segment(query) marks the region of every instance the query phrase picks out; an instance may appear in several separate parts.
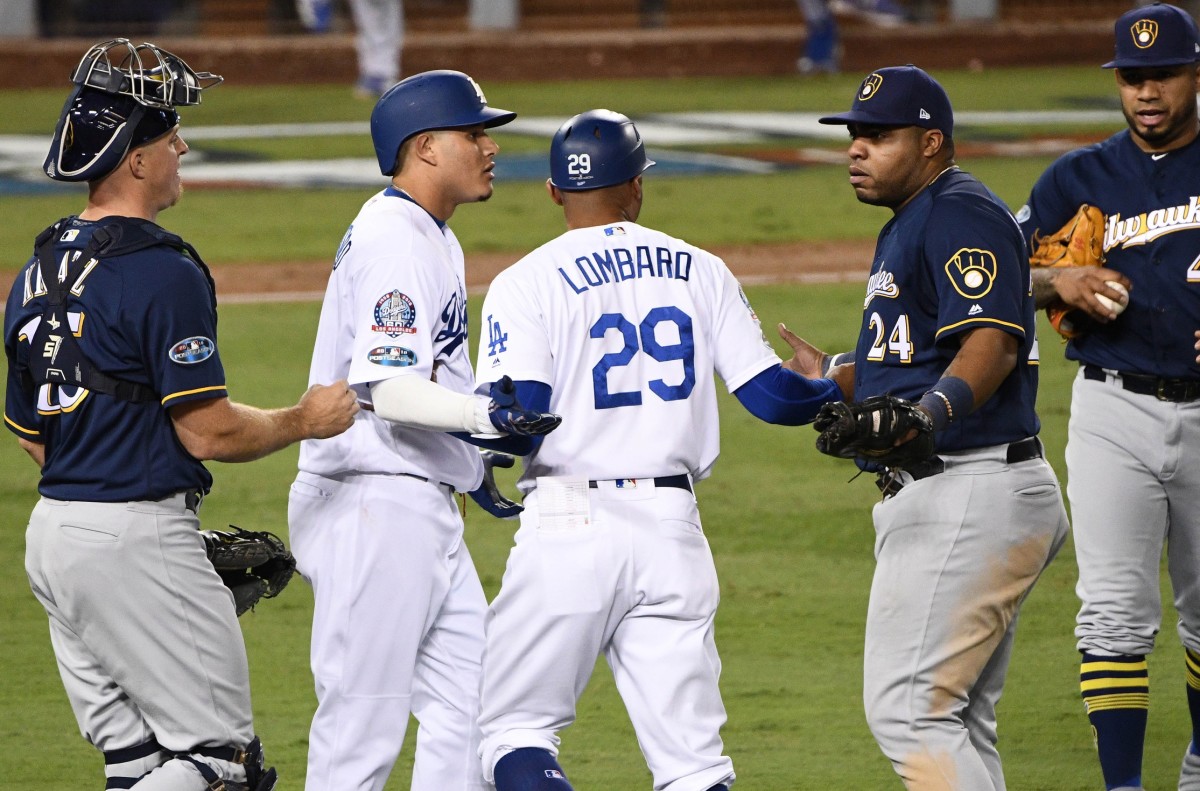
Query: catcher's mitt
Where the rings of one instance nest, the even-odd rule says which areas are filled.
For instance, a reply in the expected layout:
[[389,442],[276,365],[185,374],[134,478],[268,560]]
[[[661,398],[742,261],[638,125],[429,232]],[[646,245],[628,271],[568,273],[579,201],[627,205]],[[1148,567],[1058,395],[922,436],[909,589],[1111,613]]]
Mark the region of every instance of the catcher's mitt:
[[[1034,233],[1030,262],[1032,267],[1064,267],[1097,266],[1105,263],[1103,242],[1105,227],[1105,215],[1097,207],[1084,203],[1067,223],[1054,234],[1044,236]],[[1072,310],[1059,301],[1046,309],[1051,324],[1059,334],[1068,339],[1078,337],[1086,330],[1086,318],[1081,312]]]
[[[890,395],[871,396],[862,402],[831,402],[823,405],[813,423],[813,427],[820,433],[815,445],[820,452],[841,458],[860,458],[892,468],[902,468],[927,459],[933,455],[935,443],[932,419],[912,402]],[[899,445],[895,443],[915,429],[918,434],[912,439]]]
[[292,554],[277,536],[267,531],[248,531],[231,524],[232,531],[200,531],[210,561],[234,596],[237,616],[251,609],[263,598],[274,598],[285,588],[294,573],[296,563]]

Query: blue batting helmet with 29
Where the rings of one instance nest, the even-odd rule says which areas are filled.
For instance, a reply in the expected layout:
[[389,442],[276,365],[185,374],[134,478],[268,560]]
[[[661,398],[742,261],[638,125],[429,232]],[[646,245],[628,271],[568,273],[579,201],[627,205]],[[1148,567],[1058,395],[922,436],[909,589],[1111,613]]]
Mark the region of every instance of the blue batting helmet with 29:
[[413,75],[399,82],[382,95],[372,111],[370,123],[371,135],[381,173],[388,176],[394,175],[399,149],[407,139],[423,131],[469,127],[482,123],[486,129],[502,125],[516,119],[516,113],[489,107],[480,86],[467,74],[451,70],[436,70]]
[[596,109],[576,115],[561,126],[552,139],[550,154],[551,183],[560,190],[581,191],[613,186],[632,180],[654,164],[646,155],[643,141],[636,127],[627,116],[605,109]]

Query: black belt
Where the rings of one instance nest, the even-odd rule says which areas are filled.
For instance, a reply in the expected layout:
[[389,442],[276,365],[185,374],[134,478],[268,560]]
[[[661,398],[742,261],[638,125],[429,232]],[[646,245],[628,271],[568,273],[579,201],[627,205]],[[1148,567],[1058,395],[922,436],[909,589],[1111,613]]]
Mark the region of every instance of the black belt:
[[[682,489],[691,492],[692,488],[688,474],[680,474],[671,476],[659,477],[654,478],[653,481],[656,487],[666,487]],[[589,488],[598,488],[598,481],[593,480],[589,482]],[[635,479],[615,479],[618,480],[637,480]]]
[[184,500],[185,508],[193,513],[198,513],[199,508],[205,494],[200,491],[189,491],[184,493]]
[[452,494],[457,490],[450,484],[434,480],[427,477],[414,474],[400,472],[402,473],[395,473],[400,476],[412,478],[423,482],[430,483],[436,486],[447,488]]
[[[1152,395],[1162,401],[1175,402],[1189,402],[1200,399],[1200,380],[1163,378],[1147,375],[1117,371],[1116,375],[1120,377],[1122,389],[1139,394]],[[1098,366],[1086,363],[1083,367],[1083,374],[1085,379],[1096,381],[1105,381],[1107,377],[1105,370]]]
[[[904,485],[900,478],[900,472],[908,473],[914,481],[919,480],[943,473],[946,469],[945,460],[935,456],[927,460],[896,471],[886,470],[878,475],[876,483],[885,498],[893,495],[902,489]],[[1043,447],[1038,437],[1031,437],[1007,445],[1006,462],[1011,465],[1043,457]]]

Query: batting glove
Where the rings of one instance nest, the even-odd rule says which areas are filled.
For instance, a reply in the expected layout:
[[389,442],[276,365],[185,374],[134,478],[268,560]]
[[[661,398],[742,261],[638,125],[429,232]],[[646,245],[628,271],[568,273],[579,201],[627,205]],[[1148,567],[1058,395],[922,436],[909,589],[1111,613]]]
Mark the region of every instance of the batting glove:
[[515,386],[511,378],[506,375],[491,385],[490,392],[491,404],[489,408],[489,418],[494,427],[502,433],[526,436],[544,435],[552,431],[560,425],[562,419],[559,415],[528,410],[522,407],[517,400]]
[[485,511],[501,519],[508,519],[518,516],[523,510],[523,506],[511,501],[501,493],[495,481],[493,471],[495,467],[511,468],[515,461],[514,456],[490,451],[480,451],[484,466],[484,476],[480,487],[468,493],[472,499]]

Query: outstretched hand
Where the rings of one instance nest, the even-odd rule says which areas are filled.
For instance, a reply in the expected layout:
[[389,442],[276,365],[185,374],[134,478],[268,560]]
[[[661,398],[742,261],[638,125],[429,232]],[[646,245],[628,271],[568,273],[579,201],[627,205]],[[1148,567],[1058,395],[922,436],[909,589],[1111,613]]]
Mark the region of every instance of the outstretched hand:
[[792,332],[781,322],[777,327],[780,337],[793,349],[793,356],[783,363],[783,367],[793,371],[809,379],[823,378],[825,367],[830,356],[812,345]]
[[[793,357],[782,363],[783,367],[809,379],[828,378],[833,380],[841,390],[846,401],[853,401],[855,369],[853,361],[831,366],[832,357],[818,349],[789,330],[783,323],[779,323],[777,328],[781,338],[787,342],[793,351]],[[839,357],[849,357],[849,355],[839,355]]]

